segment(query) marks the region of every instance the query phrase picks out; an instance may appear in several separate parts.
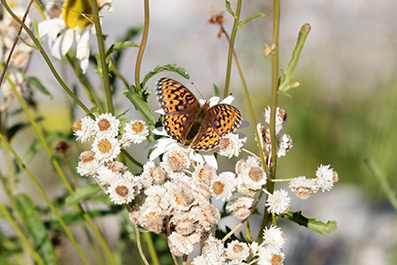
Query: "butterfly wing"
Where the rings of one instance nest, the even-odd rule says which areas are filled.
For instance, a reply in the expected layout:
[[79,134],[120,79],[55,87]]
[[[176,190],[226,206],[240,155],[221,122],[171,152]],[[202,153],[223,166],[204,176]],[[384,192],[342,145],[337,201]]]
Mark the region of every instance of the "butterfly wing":
[[241,113],[238,109],[231,105],[227,104],[219,104],[210,108],[208,118],[210,122],[217,134],[221,137],[229,133],[233,132],[240,126],[242,121],[242,117]]
[[192,142],[190,146],[192,149],[199,150],[209,150],[215,148],[219,143],[222,137],[227,134],[234,131],[241,125],[242,119],[242,115],[238,109],[228,104],[219,104],[212,107],[208,109],[208,115],[200,128],[199,132]]
[[158,80],[156,84],[156,94],[161,107],[165,113],[163,117],[163,125],[169,135],[179,143],[184,144],[190,126],[194,121],[200,108],[200,104],[194,95],[184,86],[178,82],[168,78],[163,77]]

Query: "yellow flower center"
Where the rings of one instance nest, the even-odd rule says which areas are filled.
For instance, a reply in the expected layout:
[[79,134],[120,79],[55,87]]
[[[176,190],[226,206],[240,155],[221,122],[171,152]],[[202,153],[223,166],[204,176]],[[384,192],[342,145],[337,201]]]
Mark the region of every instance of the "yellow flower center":
[[92,11],[90,0],[66,0],[62,7],[62,15],[67,27],[73,29],[77,27],[82,28],[93,22]]
[[137,133],[141,133],[144,129],[144,124],[142,122],[136,121],[138,122],[134,122],[131,126],[131,129],[135,132]]
[[98,149],[100,153],[105,154],[109,153],[110,152],[112,148],[112,144],[109,140],[105,138],[106,139],[103,139],[99,141],[97,147],[98,145]]
[[79,120],[75,121],[73,125],[73,130],[74,132],[81,131],[82,129],[82,122],[79,118]]

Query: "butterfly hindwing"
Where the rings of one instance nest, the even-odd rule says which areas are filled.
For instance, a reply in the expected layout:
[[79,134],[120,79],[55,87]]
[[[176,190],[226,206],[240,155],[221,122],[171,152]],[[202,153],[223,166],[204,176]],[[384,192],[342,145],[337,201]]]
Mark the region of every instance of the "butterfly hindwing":
[[189,147],[195,150],[209,150],[215,148],[219,143],[221,138],[217,133],[214,128],[211,124],[210,120],[207,118],[200,128],[199,132],[193,140]]
[[228,104],[219,104],[214,106],[209,109],[209,120],[214,128],[217,134],[222,137],[227,134],[235,131],[240,125],[242,121],[242,116],[239,110],[233,106]]

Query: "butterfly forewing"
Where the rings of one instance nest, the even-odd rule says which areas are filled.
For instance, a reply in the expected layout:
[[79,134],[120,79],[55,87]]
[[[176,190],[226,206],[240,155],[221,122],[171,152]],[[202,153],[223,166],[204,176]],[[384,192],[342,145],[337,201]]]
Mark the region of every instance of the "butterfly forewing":
[[194,112],[200,108],[200,104],[196,98],[186,87],[179,83],[171,79],[167,78],[162,78],[157,81],[156,87],[156,91],[157,97],[161,107],[166,114],[174,115],[185,114],[190,114]]
[[242,116],[239,110],[233,106],[228,104],[219,104],[214,106],[209,109],[209,120],[214,128],[217,134],[222,137],[227,134],[235,131],[240,125],[242,121]]

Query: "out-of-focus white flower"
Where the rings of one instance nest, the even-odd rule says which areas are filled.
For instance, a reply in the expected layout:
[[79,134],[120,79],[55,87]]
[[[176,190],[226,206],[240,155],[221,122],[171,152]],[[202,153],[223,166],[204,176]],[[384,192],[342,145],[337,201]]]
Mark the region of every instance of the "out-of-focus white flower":
[[287,191],[281,188],[280,190],[276,190],[273,194],[269,194],[266,201],[266,204],[265,204],[268,208],[268,212],[278,215],[286,213],[290,208],[290,198]]
[[[286,155],[286,154],[293,146],[292,142],[292,138],[287,134],[286,134],[281,130],[276,134],[277,140],[277,157],[281,157]],[[264,151],[269,152],[270,152],[272,147],[271,142],[270,130],[265,128],[259,123],[258,122],[257,127],[257,128],[260,138],[261,145]]]
[[232,196],[232,192],[235,190],[236,186],[236,181],[235,174],[231,172],[223,172],[213,179],[211,186],[212,192],[213,190],[213,195],[215,198],[220,199],[223,201],[227,200]]
[[92,145],[92,150],[95,154],[95,157],[101,162],[105,162],[110,161],[116,158],[120,152],[121,151],[119,142],[116,138],[104,137],[96,137],[95,140]]
[[123,128],[125,132],[122,134],[122,138],[121,140],[123,147],[127,147],[130,146],[131,142],[135,144],[138,144],[144,141],[148,135],[149,134],[149,130],[144,121],[140,120],[134,120],[125,124]]
[[114,182],[115,182],[115,180],[121,177],[121,173],[117,171],[111,170],[113,169],[108,168],[108,166],[102,166],[98,169],[96,177],[101,184],[104,185],[109,185]]
[[87,116],[74,122],[73,127],[73,131],[75,136],[77,136],[77,140],[78,140],[82,143],[86,142],[88,140],[92,137],[97,133],[95,126],[96,122],[92,119]]
[[[90,32],[95,33],[93,25],[93,17],[91,16],[92,12],[91,4],[89,0],[80,0],[76,1],[66,0],[63,5],[61,14],[59,16],[40,22],[38,26],[39,30],[40,38],[44,38],[48,37],[48,45],[50,46],[51,54],[56,58],[60,60],[65,56],[72,46],[74,42],[77,44],[76,53],[76,58],[81,61],[79,62],[84,74],[88,67],[90,54],[89,47]],[[106,0],[108,1],[98,1],[98,9],[105,7],[109,8],[112,1]]]

